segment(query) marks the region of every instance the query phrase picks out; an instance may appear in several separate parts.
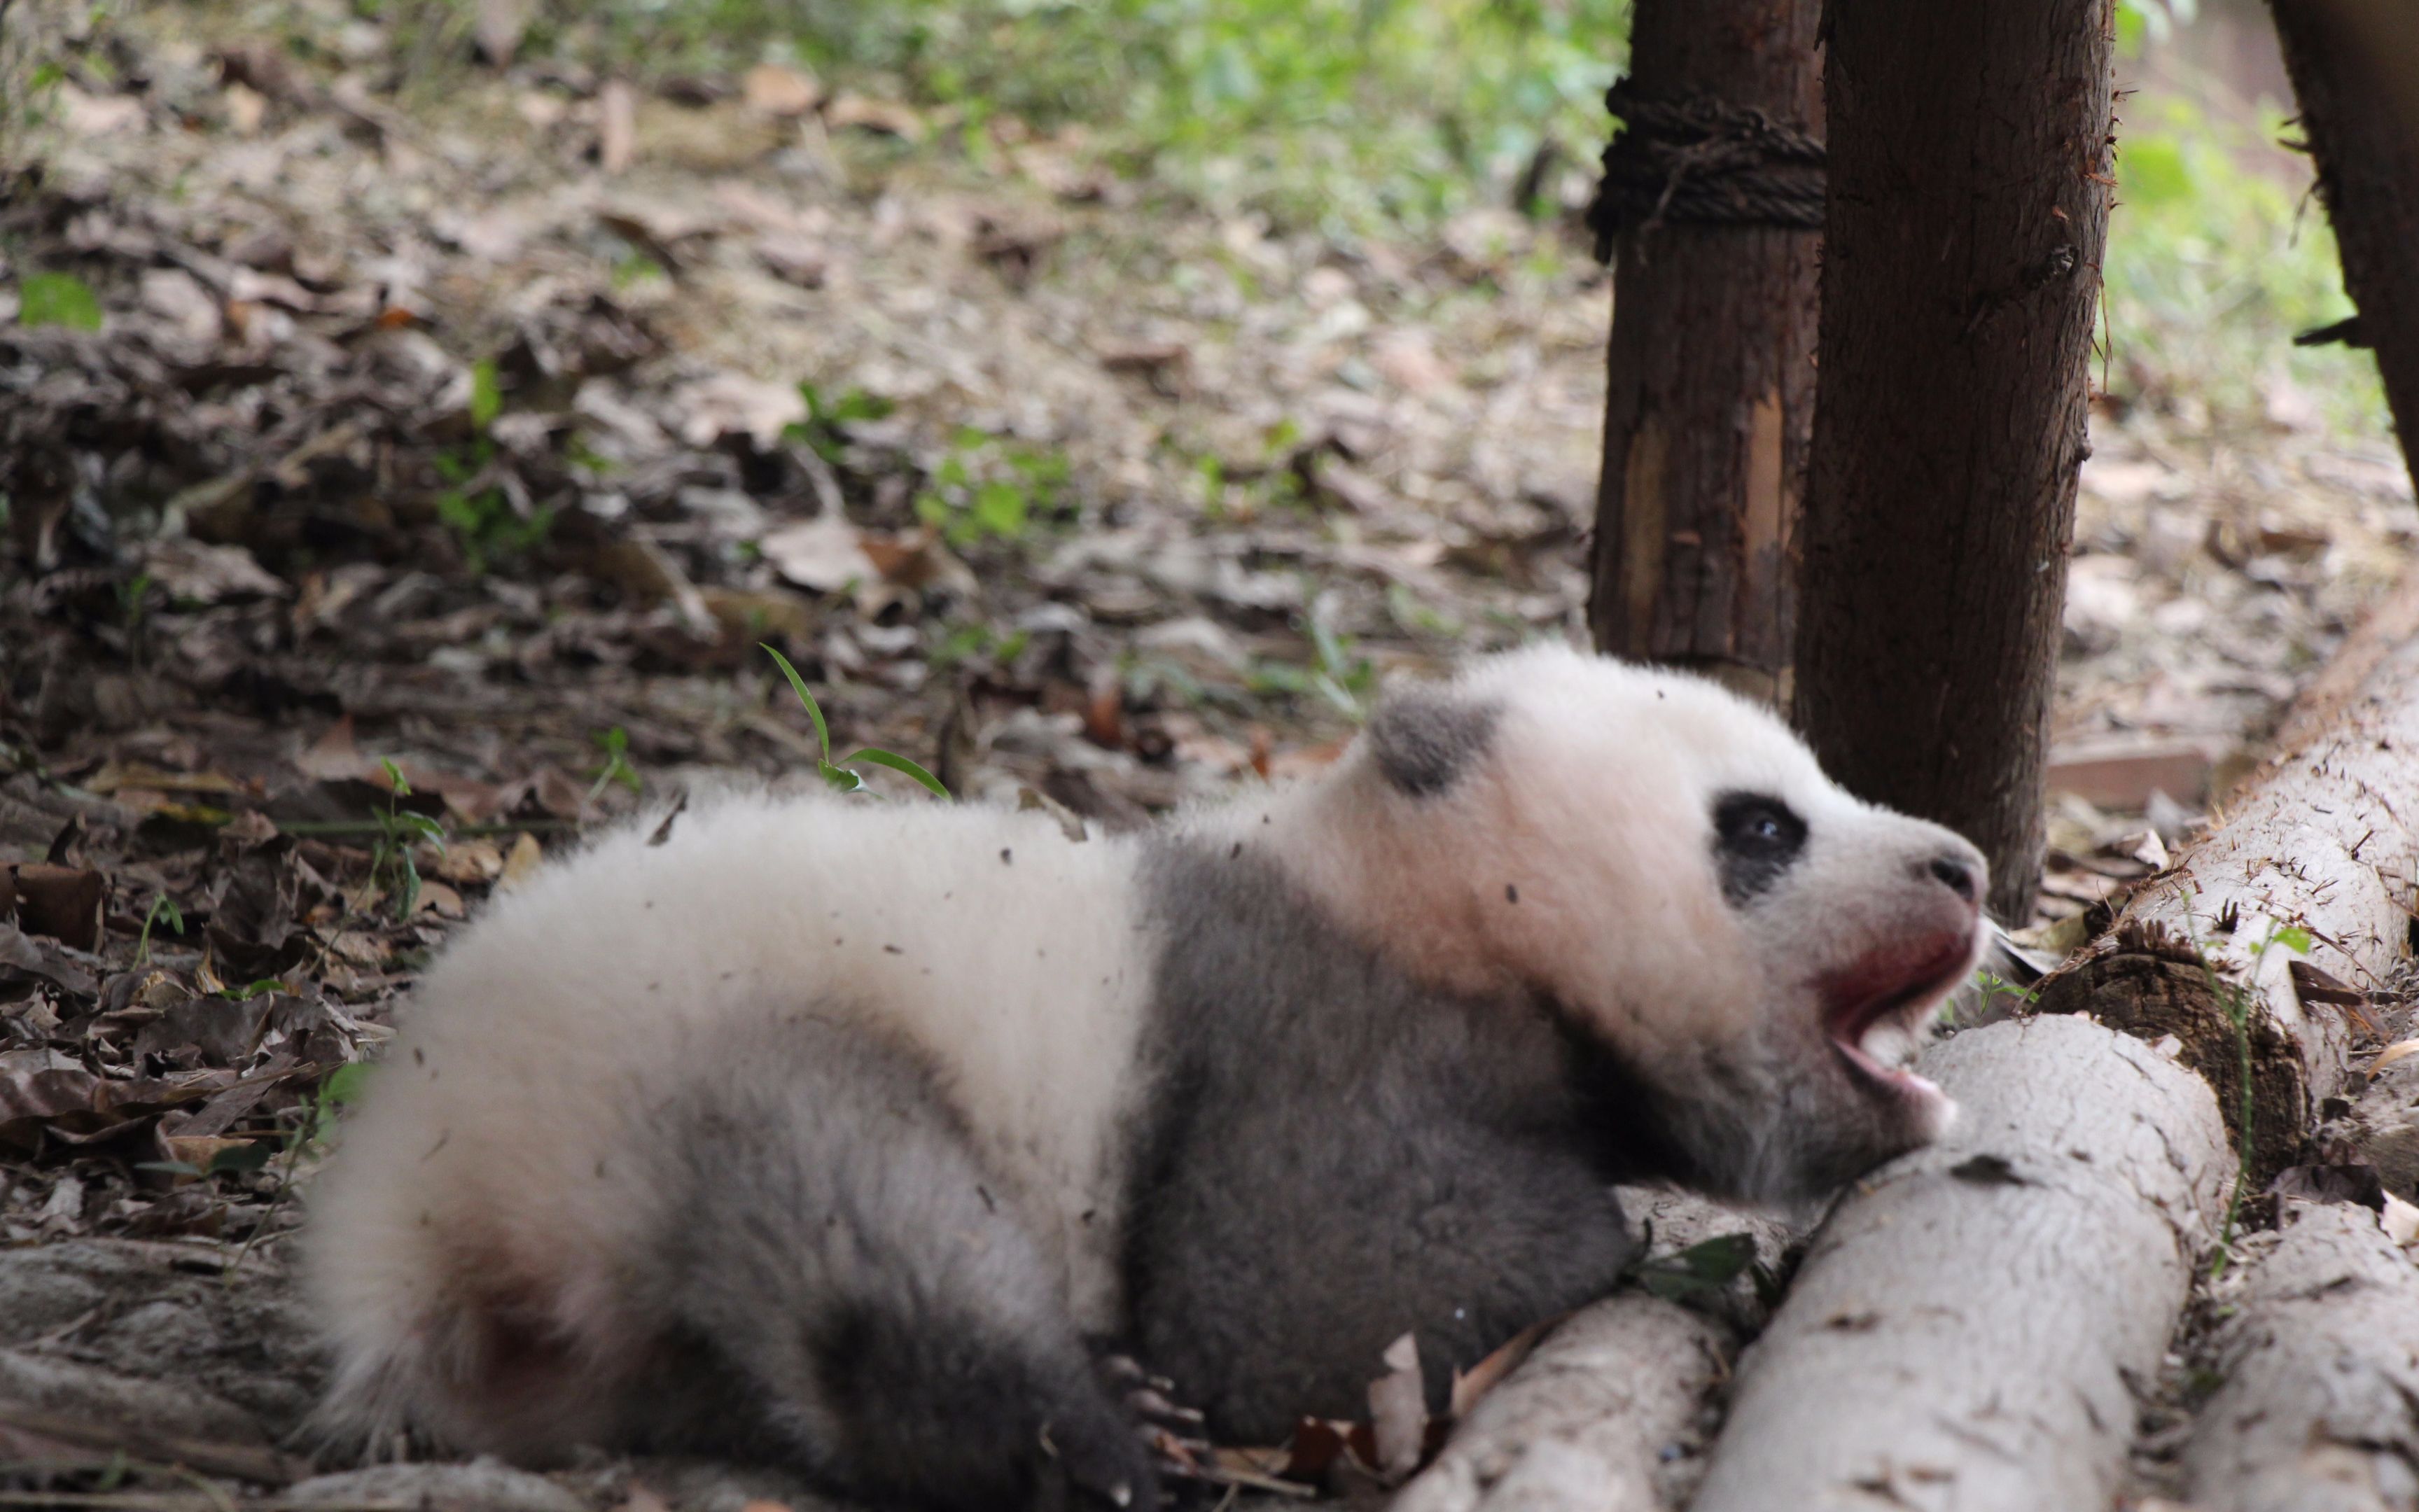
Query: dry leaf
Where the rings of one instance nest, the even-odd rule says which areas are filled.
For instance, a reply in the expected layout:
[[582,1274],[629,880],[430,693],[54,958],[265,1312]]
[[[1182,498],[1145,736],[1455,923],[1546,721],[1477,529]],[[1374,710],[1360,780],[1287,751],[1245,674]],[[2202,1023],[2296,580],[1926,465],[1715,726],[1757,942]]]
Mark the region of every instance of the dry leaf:
[[674,397],[673,408],[682,417],[679,424],[681,438],[693,447],[709,448],[726,436],[746,436],[758,451],[772,452],[786,427],[808,420],[805,400],[794,384],[770,381],[733,372],[722,372],[686,385]]
[[2368,1072],[2371,1075],[2396,1061],[2414,1053],[2419,1053],[2419,1039],[2406,1039],[2386,1046],[2369,1065]]
[[598,156],[601,168],[608,176],[617,176],[628,170],[636,156],[637,95],[627,82],[617,79],[605,83],[598,95]]
[[534,0],[479,0],[471,31],[479,51],[495,69],[509,69],[534,10]]
[[90,951],[98,949],[102,933],[102,916],[108,889],[102,873],[84,868],[28,862],[12,868],[17,924],[27,934],[48,936],[73,949]]
[[366,779],[377,765],[361,752],[356,744],[351,715],[343,715],[309,748],[296,758],[295,766],[304,775],[322,781]]
[[248,1139],[208,1135],[170,1135],[162,1133],[158,1142],[164,1158],[171,1161],[181,1162],[206,1171],[214,1158],[224,1149],[250,1147],[254,1142]]
[[763,537],[758,544],[763,555],[787,581],[821,593],[836,593],[854,583],[864,583],[884,576],[865,548],[862,532],[845,518],[824,517],[783,528]]
[[537,872],[542,862],[542,848],[533,834],[524,832],[518,835],[510,852],[504,856],[495,889],[500,892],[508,891],[528,882]]
[[2163,872],[2171,864],[2168,851],[2155,829],[2145,829],[2120,838],[2105,848],[2109,854],[2134,861],[2149,868],[2152,872]]
[[139,762],[123,763],[112,759],[82,782],[88,791],[103,795],[114,795],[125,789],[137,789],[233,795],[248,792],[246,786],[218,772],[173,772]]
[[2383,1207],[2379,1218],[2381,1228],[2396,1245],[2408,1247],[2419,1242],[2419,1205],[2414,1205],[2387,1191],[2383,1196]]
[[290,585],[262,568],[248,550],[239,546],[215,546],[186,538],[155,542],[145,554],[145,569],[172,600],[207,606],[243,597],[285,598],[292,595]]
[[239,83],[230,83],[222,89],[221,99],[230,130],[239,136],[254,136],[260,132],[266,118],[268,100],[262,94]]
[[821,87],[812,77],[797,69],[774,63],[763,63],[747,69],[741,79],[742,98],[750,108],[778,116],[801,116],[813,111],[822,99]]
[[1407,1332],[1387,1348],[1382,1358],[1388,1371],[1368,1387],[1372,1428],[1377,1449],[1377,1466],[1392,1482],[1406,1479],[1419,1467],[1428,1428],[1425,1386],[1415,1335]]
[[1469,1371],[1454,1371],[1448,1413],[1456,1420],[1466,1417],[1478,1401],[1525,1359],[1552,1324],[1552,1319],[1533,1324],[1489,1353]]
[[424,870],[436,877],[458,886],[493,883],[503,872],[505,862],[503,855],[493,841],[479,838],[455,841]]
[[852,93],[844,93],[833,99],[824,112],[826,124],[835,128],[857,127],[894,135],[912,143],[923,140],[926,129],[921,116],[908,106],[892,101],[881,100]]
[[812,604],[798,594],[777,589],[761,591],[706,588],[700,590],[702,602],[726,639],[803,639],[810,635],[816,623]]
[[453,887],[441,882],[424,878],[414,907],[414,913],[432,913],[442,918],[458,920],[466,918],[466,909],[460,894]]

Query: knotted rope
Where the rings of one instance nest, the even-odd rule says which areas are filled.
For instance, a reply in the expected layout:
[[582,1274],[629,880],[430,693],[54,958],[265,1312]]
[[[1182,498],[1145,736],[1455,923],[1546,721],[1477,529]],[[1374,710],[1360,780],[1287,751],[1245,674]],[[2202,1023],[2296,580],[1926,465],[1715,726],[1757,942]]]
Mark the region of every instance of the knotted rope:
[[1824,223],[1826,154],[1824,145],[1800,130],[1775,122],[1763,112],[1696,94],[1664,101],[1641,100],[1625,78],[1608,91],[1607,107],[1625,123],[1603,155],[1604,175],[1587,219],[1596,234],[1596,256],[1609,260],[1616,238],[1624,231],[1670,224],[1717,224],[1820,230]]

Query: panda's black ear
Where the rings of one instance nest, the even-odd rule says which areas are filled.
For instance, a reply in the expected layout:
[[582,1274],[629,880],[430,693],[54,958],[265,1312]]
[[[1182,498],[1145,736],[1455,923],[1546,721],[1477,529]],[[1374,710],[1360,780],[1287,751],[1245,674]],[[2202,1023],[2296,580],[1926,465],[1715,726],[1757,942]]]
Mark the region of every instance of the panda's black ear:
[[1501,709],[1492,702],[1471,702],[1436,687],[1418,687],[1393,694],[1380,702],[1364,731],[1378,770],[1390,785],[1412,797],[1428,797],[1446,792],[1483,757],[1493,739]]

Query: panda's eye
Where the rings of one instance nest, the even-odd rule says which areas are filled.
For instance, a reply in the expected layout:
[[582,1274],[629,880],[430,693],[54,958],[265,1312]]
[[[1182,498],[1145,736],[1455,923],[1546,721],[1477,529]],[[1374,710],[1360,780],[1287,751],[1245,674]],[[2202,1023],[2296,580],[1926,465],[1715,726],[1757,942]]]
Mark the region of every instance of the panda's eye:
[[1767,795],[1733,792],[1718,797],[1713,810],[1714,852],[1723,895],[1734,906],[1745,903],[1775,884],[1789,869],[1803,850],[1808,837],[1808,825],[1784,801]]

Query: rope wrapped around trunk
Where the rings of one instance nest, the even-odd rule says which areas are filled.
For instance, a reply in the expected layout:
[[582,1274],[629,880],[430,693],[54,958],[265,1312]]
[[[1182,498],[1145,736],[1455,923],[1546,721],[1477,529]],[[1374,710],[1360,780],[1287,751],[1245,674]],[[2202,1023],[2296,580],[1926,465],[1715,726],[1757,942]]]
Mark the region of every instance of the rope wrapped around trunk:
[[1599,260],[1610,260],[1616,239],[1626,231],[1679,224],[1820,230],[1825,221],[1825,146],[1801,130],[1775,122],[1763,112],[1696,94],[1667,100],[1640,100],[1626,78],[1610,89],[1606,105],[1624,124],[1603,154],[1604,175],[1588,214]]

